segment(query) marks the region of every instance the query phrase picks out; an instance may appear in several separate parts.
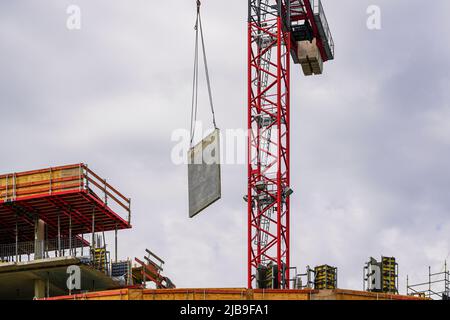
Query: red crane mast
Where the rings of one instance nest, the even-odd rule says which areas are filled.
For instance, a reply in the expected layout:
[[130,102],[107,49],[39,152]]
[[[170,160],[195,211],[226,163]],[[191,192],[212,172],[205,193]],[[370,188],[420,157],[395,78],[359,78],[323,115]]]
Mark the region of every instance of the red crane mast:
[[334,59],[334,45],[320,1],[300,0],[248,0],[248,189],[245,198],[248,205],[248,287],[284,289],[290,287],[290,197],[292,193],[290,175],[290,79],[291,57],[294,63],[301,65],[305,75],[322,74],[323,62]]

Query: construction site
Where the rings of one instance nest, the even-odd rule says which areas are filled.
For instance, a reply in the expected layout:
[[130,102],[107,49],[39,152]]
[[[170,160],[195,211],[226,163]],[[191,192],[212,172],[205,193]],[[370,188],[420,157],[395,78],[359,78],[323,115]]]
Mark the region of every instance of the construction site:
[[[15,172],[3,167],[0,173],[0,300],[299,300],[450,300],[450,271],[446,262],[443,272],[429,268],[422,280],[408,277],[405,291],[399,284],[399,261],[393,256],[369,257],[378,253],[368,253],[366,265],[361,265],[361,288],[341,288],[339,266],[326,264],[308,267],[302,272],[291,260],[291,252],[298,249],[294,245],[297,234],[291,232],[291,216],[298,213],[290,207],[296,181],[292,181],[290,171],[295,164],[290,161],[291,148],[297,148],[297,137],[291,135],[291,122],[296,123],[291,114],[291,93],[291,77],[320,77],[335,59],[335,44],[325,11],[327,1],[313,0],[248,0],[248,55],[242,57],[247,63],[247,101],[246,110],[248,128],[245,196],[235,201],[244,202],[247,243],[241,243],[248,256],[241,266],[245,269],[247,281],[237,288],[186,288],[177,286],[177,274],[167,274],[165,254],[143,245],[142,256],[129,258],[127,252],[119,252],[120,242],[132,237],[135,216],[146,214],[133,209],[134,191],[129,185],[126,191],[114,183],[124,172],[118,170],[113,176],[103,177],[102,168],[92,163],[79,163]],[[194,1],[197,10],[193,94],[192,102],[190,147],[187,158],[189,213],[180,213],[194,224],[200,213],[219,205],[223,195],[220,156],[221,131],[216,120],[204,38],[201,11],[208,1]],[[197,117],[200,68],[203,64],[212,114],[214,131],[194,144],[195,126]],[[158,212],[152,212],[151,223],[158,224]],[[127,236],[121,237],[123,231],[128,231]]]

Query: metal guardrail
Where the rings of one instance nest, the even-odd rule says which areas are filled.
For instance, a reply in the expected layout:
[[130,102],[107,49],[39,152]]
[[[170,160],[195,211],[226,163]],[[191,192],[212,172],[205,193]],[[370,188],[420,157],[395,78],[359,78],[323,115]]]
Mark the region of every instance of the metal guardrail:
[[106,179],[103,179],[90,169],[89,169],[87,165],[81,164],[82,176],[82,186],[89,191],[93,190],[91,186],[95,186],[100,193],[100,197],[107,206],[110,199],[114,201],[114,203],[118,205],[127,212],[127,220],[130,224],[131,216],[131,199],[126,197],[115,188],[108,183]]
[[314,15],[320,16],[319,17],[321,22],[322,23],[325,34],[326,39],[323,39],[327,41],[331,51],[333,58],[335,54],[335,46],[333,38],[329,26],[328,21],[325,14],[321,0],[313,0],[313,9]]
[[85,244],[80,238],[75,238],[70,241],[69,239],[54,239],[48,240],[20,242],[16,244],[6,244],[0,245],[0,263],[16,262],[35,261],[43,259],[62,257],[74,257],[79,258],[83,264],[89,265],[98,270],[104,272],[108,277],[111,273],[111,260],[109,256],[109,252],[105,249],[99,248],[93,251],[90,246]]
[[[68,239],[53,239],[49,240],[20,242],[16,244],[6,244],[0,245],[0,261],[8,262],[17,261],[31,261],[46,258],[66,256],[83,257],[85,252],[89,255],[89,247],[86,247],[82,240],[75,238],[71,241]],[[86,252],[83,248],[87,248]]]

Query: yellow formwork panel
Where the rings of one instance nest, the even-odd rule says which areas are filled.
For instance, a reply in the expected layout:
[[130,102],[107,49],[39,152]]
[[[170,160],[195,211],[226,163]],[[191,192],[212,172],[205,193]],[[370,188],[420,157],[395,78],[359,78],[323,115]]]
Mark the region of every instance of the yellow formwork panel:
[[46,195],[53,192],[61,192],[79,189],[82,179],[82,172],[81,165],[73,165],[69,166],[59,167],[32,171],[2,175],[0,177],[0,200],[15,200],[23,198],[42,195]]
[[398,276],[396,270],[397,272],[397,266],[396,259],[393,257],[382,257],[382,276],[383,274],[382,288],[384,292],[393,293],[397,292],[397,290],[396,285],[397,285],[396,281]]
[[326,265],[321,265],[323,266],[319,266],[315,267],[314,271],[315,275],[314,284],[315,289],[321,290],[332,289],[336,289],[337,279],[337,268]]

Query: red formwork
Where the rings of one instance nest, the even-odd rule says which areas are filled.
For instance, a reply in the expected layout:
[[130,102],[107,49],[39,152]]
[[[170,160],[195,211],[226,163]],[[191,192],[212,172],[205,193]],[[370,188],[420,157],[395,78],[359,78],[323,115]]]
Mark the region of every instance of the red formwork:
[[0,175],[0,244],[30,241],[34,240],[35,223],[37,218],[43,220],[47,226],[47,239],[53,239],[59,236],[74,236],[95,232],[101,232],[131,228],[130,215],[131,200],[118,191],[84,164],[71,165],[24,172]]

